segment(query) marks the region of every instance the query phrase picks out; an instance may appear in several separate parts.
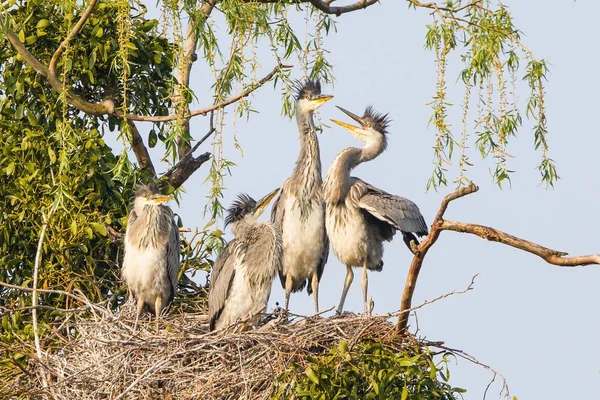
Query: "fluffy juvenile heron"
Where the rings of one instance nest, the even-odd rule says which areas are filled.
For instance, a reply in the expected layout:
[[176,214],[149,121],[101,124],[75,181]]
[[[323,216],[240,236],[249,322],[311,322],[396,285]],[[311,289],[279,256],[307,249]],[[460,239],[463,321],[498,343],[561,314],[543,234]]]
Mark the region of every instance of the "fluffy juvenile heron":
[[209,296],[209,327],[211,331],[226,328],[239,320],[251,319],[255,326],[258,321],[255,317],[265,309],[270,295],[272,282],[281,265],[283,248],[280,233],[271,222],[258,222],[257,219],[280,190],[276,189],[257,202],[245,194],[240,194],[231,207],[225,220],[225,226],[230,225],[234,236],[218,257],[212,269]]
[[137,300],[137,309],[135,325],[136,330],[140,314],[146,308],[156,313],[156,328],[158,332],[158,320],[162,310],[170,304],[174,297],[178,280],[179,266],[179,234],[177,225],[173,219],[174,213],[165,203],[171,197],[160,194],[156,185],[140,186],[135,193],[134,206],[129,216],[125,239],[125,252],[122,270],[122,276],[129,289],[130,293]]
[[303,84],[298,82],[296,86],[296,117],[300,138],[300,153],[291,176],[284,184],[280,195],[272,209],[271,220],[281,232],[284,246],[283,262],[279,274],[281,284],[285,291],[285,310],[288,310],[290,293],[301,291],[306,285],[308,294],[314,294],[315,313],[319,313],[318,298],[318,287],[329,252],[329,241],[326,234],[325,223],[325,207],[322,197],[322,178],[320,152],[316,128],[313,118],[313,112],[334,96],[321,94],[321,86],[319,81],[308,80]]
[[358,127],[336,120],[331,121],[343,127],[355,137],[365,143],[363,148],[347,148],[338,153],[328,171],[324,185],[324,196],[326,204],[326,227],[335,255],[346,265],[347,273],[341,298],[337,313],[342,313],[347,292],[353,280],[352,267],[362,267],[362,289],[365,314],[369,314],[370,310],[367,304],[367,295],[368,283],[367,270],[382,271],[383,241],[391,241],[396,231],[400,231],[409,249],[419,243],[413,233],[423,236],[428,234],[427,226],[416,204],[405,198],[389,194],[355,177],[350,176],[351,170],[360,164],[374,159],[386,149],[387,143],[386,137],[389,120],[387,116],[374,111],[371,107],[367,107],[362,118],[342,108],[337,107],[356,122]]

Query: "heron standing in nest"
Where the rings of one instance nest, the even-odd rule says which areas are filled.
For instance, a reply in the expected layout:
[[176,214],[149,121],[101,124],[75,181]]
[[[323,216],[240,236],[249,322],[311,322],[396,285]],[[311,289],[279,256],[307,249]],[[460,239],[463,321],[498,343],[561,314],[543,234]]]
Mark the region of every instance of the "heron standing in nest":
[[281,284],[285,291],[285,311],[288,311],[290,293],[301,291],[306,285],[308,294],[313,294],[314,298],[315,313],[319,313],[318,298],[318,286],[329,254],[329,243],[325,228],[325,205],[322,199],[322,172],[317,131],[313,118],[313,112],[334,96],[321,94],[321,86],[319,81],[307,80],[304,84],[296,83],[297,92],[295,113],[300,137],[300,152],[291,177],[285,181],[280,195],[273,207],[271,219],[280,231],[284,245],[284,253],[282,267],[279,272]]
[[239,321],[250,319],[255,327],[258,323],[257,315],[266,309],[271,290],[273,280],[281,265],[283,248],[280,232],[271,222],[258,222],[257,218],[261,215],[269,203],[278,194],[279,188],[257,201],[245,194],[241,194],[229,209],[224,226],[230,225],[234,237],[219,255],[212,269],[209,296],[209,327],[211,331],[226,328]]
[[387,148],[387,130],[389,122],[388,116],[376,112],[371,107],[367,107],[362,118],[342,108],[337,107],[356,122],[358,127],[336,120],[331,121],[343,127],[355,137],[365,143],[363,148],[348,147],[337,154],[328,171],[324,185],[324,196],[326,204],[326,228],[334,252],[341,262],[346,265],[347,272],[340,302],[337,312],[341,314],[348,290],[353,280],[352,267],[363,267],[362,286],[364,310],[366,315],[370,314],[367,298],[368,281],[367,270],[382,271],[383,241],[391,241],[397,230],[402,233],[404,241],[414,253],[419,242],[413,233],[423,236],[428,234],[427,226],[416,204],[405,198],[390,194],[350,175],[351,170],[360,164],[374,159]]
[[173,301],[178,280],[180,239],[177,225],[173,219],[174,214],[170,207],[164,204],[171,197],[160,194],[156,185],[140,186],[135,193],[134,206],[129,216],[125,239],[125,252],[122,270],[122,276],[130,291],[130,298],[135,298],[137,302],[135,326],[133,330],[137,330],[139,317],[145,308],[155,312],[156,318],[156,327],[157,333],[160,313]]

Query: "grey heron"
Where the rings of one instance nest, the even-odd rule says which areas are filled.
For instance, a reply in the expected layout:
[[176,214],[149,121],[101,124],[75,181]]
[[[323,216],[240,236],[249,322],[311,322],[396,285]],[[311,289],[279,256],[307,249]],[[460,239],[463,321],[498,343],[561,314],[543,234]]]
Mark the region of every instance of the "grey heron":
[[139,317],[145,307],[156,313],[156,327],[158,331],[158,320],[161,313],[173,300],[178,280],[180,239],[177,225],[173,219],[174,214],[170,207],[164,204],[171,197],[160,194],[156,185],[152,184],[148,186],[144,185],[138,188],[135,194],[134,205],[129,215],[125,238],[125,252],[122,270],[122,277],[130,291],[130,299],[133,295],[137,302],[136,320],[134,329],[137,330]]
[[[272,199],[278,194],[279,188],[257,201],[242,193],[228,210],[225,225],[230,225],[234,237],[219,255],[212,269],[209,296],[209,327],[211,331],[226,328],[239,320],[252,319],[266,308],[271,290],[272,282],[281,264],[283,247],[280,233],[271,222],[256,222],[258,218]],[[256,324],[255,318],[252,322]]]
[[383,241],[391,241],[397,230],[401,232],[405,242],[410,249],[419,243],[413,233],[423,236],[428,234],[428,229],[420,210],[414,202],[405,198],[390,194],[350,175],[351,170],[360,164],[374,159],[387,148],[387,130],[390,121],[387,115],[378,113],[371,107],[367,107],[362,118],[342,108],[337,107],[356,122],[358,127],[336,120],[331,121],[343,127],[355,137],[366,144],[361,148],[349,147],[339,152],[328,170],[324,185],[324,196],[326,204],[326,227],[334,253],[346,267],[347,271],[340,303],[336,312],[342,313],[347,292],[353,280],[352,267],[362,267],[362,289],[365,314],[370,314],[367,302],[368,277],[367,270],[382,271]]
[[301,291],[306,285],[308,294],[314,294],[315,313],[319,313],[318,300],[318,287],[329,252],[329,244],[325,227],[325,207],[322,197],[322,178],[320,152],[316,128],[313,118],[313,112],[334,96],[321,94],[321,86],[319,80],[308,80],[304,83],[296,82],[296,117],[300,138],[300,152],[294,169],[290,178],[285,181],[280,194],[272,209],[271,219],[281,233],[284,246],[283,261],[279,274],[281,284],[285,291],[285,311],[288,310],[290,293]]

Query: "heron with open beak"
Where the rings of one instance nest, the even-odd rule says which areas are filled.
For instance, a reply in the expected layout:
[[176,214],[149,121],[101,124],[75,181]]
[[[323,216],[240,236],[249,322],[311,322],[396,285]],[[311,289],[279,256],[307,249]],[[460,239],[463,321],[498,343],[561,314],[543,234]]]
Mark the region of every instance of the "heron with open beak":
[[376,112],[372,107],[367,107],[362,117],[342,108],[337,107],[358,125],[354,125],[333,119],[331,121],[342,127],[353,136],[365,143],[362,148],[349,147],[339,152],[329,168],[324,184],[324,197],[326,204],[326,227],[333,251],[340,261],[346,265],[347,273],[337,313],[342,312],[348,290],[353,280],[353,267],[362,267],[362,289],[365,315],[371,313],[367,301],[368,281],[367,270],[381,271],[383,267],[383,241],[391,241],[397,230],[402,233],[404,241],[413,253],[418,241],[415,235],[423,236],[428,234],[428,229],[424,219],[417,205],[408,199],[387,193],[358,178],[350,176],[350,172],[361,163],[373,160],[387,148],[387,134],[390,121],[387,115]]
[[229,209],[224,224],[230,226],[234,237],[221,252],[214,264],[210,277],[209,304],[209,327],[211,331],[226,328],[238,322],[248,321],[255,326],[259,323],[259,314],[265,311],[270,295],[273,280],[281,266],[283,250],[281,234],[271,222],[257,222],[258,218],[280,190],[276,189],[257,201],[246,194],[240,194]]

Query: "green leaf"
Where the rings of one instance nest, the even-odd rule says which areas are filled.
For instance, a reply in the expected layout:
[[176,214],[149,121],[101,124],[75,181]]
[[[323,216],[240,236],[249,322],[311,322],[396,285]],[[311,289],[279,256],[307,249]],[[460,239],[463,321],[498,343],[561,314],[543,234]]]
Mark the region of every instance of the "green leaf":
[[54,150],[53,149],[49,147],[48,150],[48,154],[50,161],[51,164],[54,164],[56,161],[56,155]]
[[401,400],[406,400],[408,397],[408,390],[406,386],[404,386],[402,390],[401,396]]
[[149,133],[148,142],[148,144],[150,148],[154,148],[156,146],[157,142],[157,135],[154,129],[151,129]]
[[312,369],[311,367],[307,367],[305,371],[304,372],[313,383],[317,384],[319,383],[319,379],[318,377]]
[[14,171],[15,167],[15,165],[14,161],[10,163],[9,164],[5,169],[6,175],[12,175]]
[[107,231],[105,225],[101,223],[90,223],[91,227],[92,225],[93,230],[100,234],[100,235],[105,236],[107,235]]

